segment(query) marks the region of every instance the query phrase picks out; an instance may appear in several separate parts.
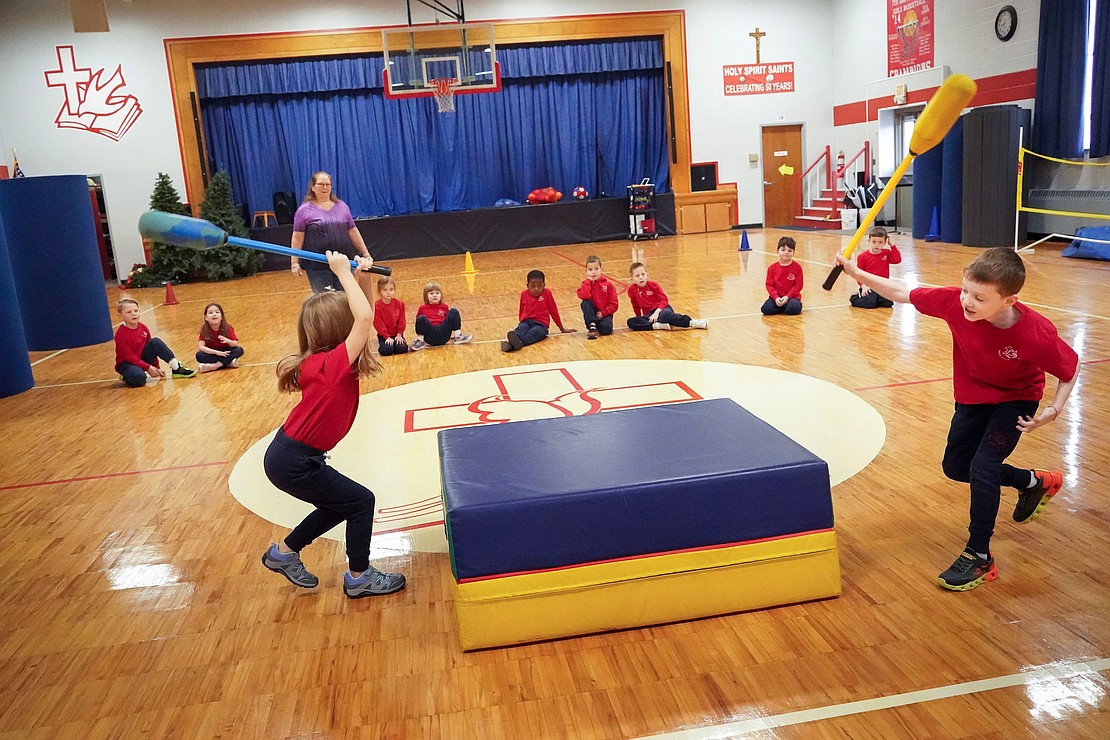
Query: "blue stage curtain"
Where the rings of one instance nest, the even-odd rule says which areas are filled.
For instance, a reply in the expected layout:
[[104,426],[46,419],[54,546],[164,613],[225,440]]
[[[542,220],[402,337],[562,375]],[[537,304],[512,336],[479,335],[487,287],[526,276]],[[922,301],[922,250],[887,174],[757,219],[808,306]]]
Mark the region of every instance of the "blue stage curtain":
[[1092,74],[1091,125],[1090,157],[1095,158],[1110,155],[1110,0],[1100,0],[1096,7],[1096,13],[1094,31],[1094,54]]
[[1046,155],[1067,158],[1083,157],[1082,126],[1082,105],[1086,56],[1086,45],[1088,14],[1088,0],[1041,0],[1035,109],[1032,131],[1032,149]]
[[454,114],[439,114],[432,98],[392,100],[383,97],[380,56],[206,65],[196,67],[211,168],[228,170],[237,199],[256,211],[268,208],[274,191],[293,190],[302,196],[310,174],[318,169],[332,173],[338,194],[358,217],[459,210],[492,206],[500,197],[523,201],[533,188],[551,186],[567,194],[576,186],[584,186],[593,194],[623,194],[625,186],[649,177],[661,193],[669,190],[669,159],[661,42],[653,39],[498,48],[503,87],[501,93],[456,95]]

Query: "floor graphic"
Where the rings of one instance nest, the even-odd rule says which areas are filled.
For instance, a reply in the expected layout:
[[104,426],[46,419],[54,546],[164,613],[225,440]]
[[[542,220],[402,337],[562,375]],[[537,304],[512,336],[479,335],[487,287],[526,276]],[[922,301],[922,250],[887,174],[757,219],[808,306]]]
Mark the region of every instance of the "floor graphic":
[[[566,416],[595,414],[618,409],[728,397],[828,462],[833,486],[860,471],[875,457],[885,441],[885,426],[879,413],[859,397],[838,386],[803,375],[759,367],[725,363],[660,360],[619,360],[574,362],[485,370],[412,383],[363,395],[351,433],[331,452],[330,464],[375,492],[378,504],[373,545],[375,553],[385,554],[409,551],[446,552],[440,491],[437,434],[441,429]],[[255,443],[237,462],[228,481],[234,497],[248,509],[276,524],[292,528],[310,508],[272,487],[262,471],[262,457],[273,433]],[[342,540],[341,526],[326,536]]]

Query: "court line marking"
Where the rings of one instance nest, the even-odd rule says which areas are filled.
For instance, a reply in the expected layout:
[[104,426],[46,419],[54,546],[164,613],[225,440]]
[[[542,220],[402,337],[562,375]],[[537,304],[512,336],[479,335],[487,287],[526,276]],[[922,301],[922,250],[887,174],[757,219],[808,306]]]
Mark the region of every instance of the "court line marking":
[[[952,376],[934,378],[909,381],[904,381],[881,385],[854,388],[855,392],[885,389],[948,381],[952,380]],[[1095,360],[1080,360],[1080,366],[1099,364],[1110,362],[1110,358],[1104,358]]]
[[0,491],[11,490],[68,483],[107,479],[148,474],[226,465],[228,461],[221,461],[191,464],[151,469],[128,471],[122,472],[43,481],[5,486],[0,486]]
[[853,715],[1024,685],[1061,680],[1083,675],[1097,674],[1110,669],[1110,659],[1104,658],[1041,667],[1025,672],[870,699],[763,717],[758,717],[706,727],[659,734],[645,737],[679,740],[708,740],[712,738],[723,738]]

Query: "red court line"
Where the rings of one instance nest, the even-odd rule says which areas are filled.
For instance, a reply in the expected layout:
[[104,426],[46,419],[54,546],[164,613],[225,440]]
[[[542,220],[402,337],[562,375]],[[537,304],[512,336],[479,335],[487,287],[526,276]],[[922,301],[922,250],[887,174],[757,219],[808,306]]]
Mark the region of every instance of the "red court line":
[[0,486],[0,491],[67,483],[140,475],[145,474],[225,465],[228,461],[211,462],[152,469],[132,471],[117,473],[52,480],[5,486]]
[[[908,386],[953,380],[951,376],[948,377],[918,380],[894,383],[874,386],[862,387],[854,389],[857,392],[891,388]],[[1087,365],[1100,364],[1110,362],[1110,357],[1096,360],[1081,361],[1080,365]]]
[[919,380],[902,382],[873,386],[861,387],[854,389],[857,392],[873,390],[899,387],[947,381],[953,380],[951,375],[947,377]]
[[[609,281],[622,289],[622,291],[627,291],[628,285],[623,281],[603,272],[603,274]],[[552,253],[561,258],[585,269],[585,264],[552,249]]]

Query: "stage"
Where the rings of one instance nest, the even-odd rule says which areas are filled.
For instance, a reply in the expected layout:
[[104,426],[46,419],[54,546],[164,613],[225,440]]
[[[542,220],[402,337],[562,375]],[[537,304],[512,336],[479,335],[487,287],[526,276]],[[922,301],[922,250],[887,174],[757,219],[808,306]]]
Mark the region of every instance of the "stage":
[[[625,239],[629,238],[629,217],[626,197],[614,197],[579,201],[567,199],[553,204],[526,205],[362,219],[355,222],[375,260],[385,262],[401,259],[505,250],[511,249]],[[656,197],[656,221],[660,235],[675,235],[674,193],[663,193]],[[250,239],[287,246],[291,243],[292,225],[250,229]],[[265,270],[288,269],[289,257],[266,254]]]

